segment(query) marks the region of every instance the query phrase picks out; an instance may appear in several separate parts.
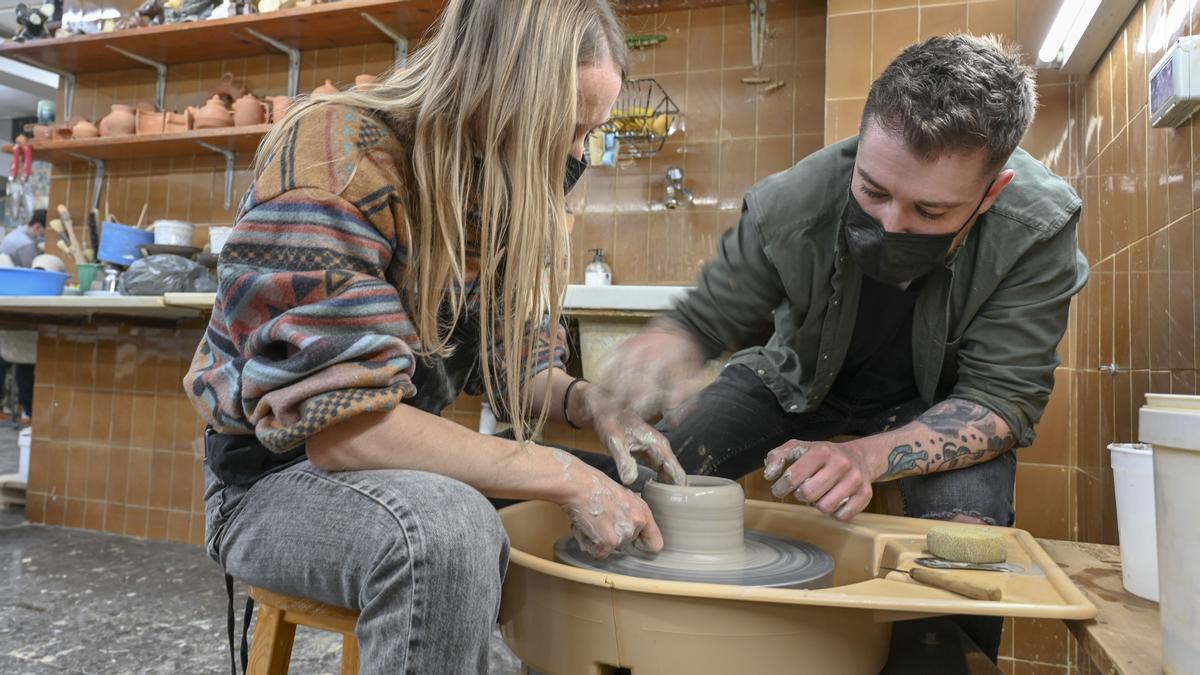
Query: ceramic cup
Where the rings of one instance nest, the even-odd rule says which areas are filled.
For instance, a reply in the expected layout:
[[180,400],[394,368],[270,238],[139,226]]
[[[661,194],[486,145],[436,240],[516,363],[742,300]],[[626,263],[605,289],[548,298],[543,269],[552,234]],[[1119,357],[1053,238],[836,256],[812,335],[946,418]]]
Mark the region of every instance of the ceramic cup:
[[720,556],[741,555],[744,551],[744,493],[741,486],[732,480],[709,476],[688,476],[688,485],[680,486],[650,481],[644,487],[642,496],[650,508],[663,535],[665,550],[689,555]]

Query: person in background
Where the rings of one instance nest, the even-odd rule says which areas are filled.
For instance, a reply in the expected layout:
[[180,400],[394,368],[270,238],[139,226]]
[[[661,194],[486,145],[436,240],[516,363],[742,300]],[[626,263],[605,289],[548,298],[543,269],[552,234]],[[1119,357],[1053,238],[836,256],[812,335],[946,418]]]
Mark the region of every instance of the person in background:
[[[364,673],[484,673],[509,551],[505,531],[490,499],[542,499],[561,506],[583,548],[601,556],[628,544],[659,551],[662,538],[643,499],[613,479],[633,485],[642,475],[630,455],[638,450],[671,481],[683,478],[662,437],[637,416],[610,405],[600,391],[564,372],[565,332],[559,322],[567,277],[566,193],[583,171],[585,138],[609,117],[628,67],[624,34],[607,0],[451,0],[427,41],[406,64],[371,86],[299,101],[273,127],[256,156],[255,181],[241,203],[221,260],[213,315],[183,385],[210,429],[206,441],[206,549],[231,576],[251,585],[360,610],[356,629]],[[463,391],[480,395],[515,424],[513,437],[488,436],[439,416]],[[593,427],[614,456],[581,457],[531,441],[545,418]]]
[[[620,346],[604,367],[598,385],[647,415],[668,412],[663,428],[686,472],[735,477],[762,470],[777,497],[789,496],[845,521],[868,506],[875,482],[898,481],[908,517],[1011,526],[1017,448],[1030,445],[1052,389],[1071,298],[1085,286],[1089,270],[1075,240],[1081,201],[1069,184],[1017,146],[1033,120],[1037,100],[1033,73],[1014,50],[987,38],[960,34],[935,37],[904,49],[871,86],[857,136],[834,144],[750,188],[744,199],[739,225],[724,236],[693,291],[664,319]],[[962,620],[966,631],[995,661],[1002,621],[975,617]],[[693,398],[689,384],[707,359],[736,351],[719,378]]]
[[45,209],[37,209],[27,223],[7,234],[0,242],[0,254],[6,254],[16,267],[30,268],[35,257],[42,253],[41,243],[44,241],[47,213]]
[[[39,209],[34,211],[33,215],[29,222],[13,231],[0,240],[0,255],[6,255],[16,267],[31,268],[34,259],[43,252],[40,245],[44,238],[46,223],[46,209]],[[20,426],[28,426],[31,422],[34,383],[35,365],[21,363],[11,364],[0,358],[0,391],[6,386],[9,367],[13,367],[19,410],[17,416]]]

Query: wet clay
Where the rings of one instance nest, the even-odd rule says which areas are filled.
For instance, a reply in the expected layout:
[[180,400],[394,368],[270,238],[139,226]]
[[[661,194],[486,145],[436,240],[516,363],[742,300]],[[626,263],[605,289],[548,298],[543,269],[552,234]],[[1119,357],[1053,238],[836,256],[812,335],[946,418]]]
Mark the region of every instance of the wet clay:
[[554,548],[559,560],[577,567],[646,578],[765,587],[822,588],[831,584],[834,562],[826,552],[811,544],[744,528],[744,494],[739,484],[726,479],[704,476],[689,476],[687,486],[648,482],[642,495],[653,513],[663,536],[664,549],[656,554],[638,550],[614,553],[605,559],[595,559],[573,536],[562,537]]

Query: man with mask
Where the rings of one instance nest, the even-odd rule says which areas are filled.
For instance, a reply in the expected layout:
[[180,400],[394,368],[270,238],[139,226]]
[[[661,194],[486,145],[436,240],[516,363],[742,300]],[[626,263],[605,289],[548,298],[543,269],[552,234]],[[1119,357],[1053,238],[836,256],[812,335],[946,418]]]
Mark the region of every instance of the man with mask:
[[6,254],[12,261],[15,266],[27,268],[31,266],[34,258],[43,253],[39,245],[44,239],[46,220],[46,209],[39,209],[34,211],[33,215],[27,224],[14,230],[0,241],[0,254]]
[[[907,516],[976,523],[1013,524],[1014,448],[1029,445],[1050,393],[1071,297],[1084,286],[1089,272],[1075,240],[1080,200],[1068,184],[1016,146],[1033,119],[1037,96],[1032,72],[1013,51],[987,38],[951,34],[905,48],[872,85],[864,110],[859,136],[834,144],[752,187],[745,197],[739,225],[724,236],[693,290],[670,314],[621,346],[604,364],[599,382],[646,416],[665,413],[662,428],[685,471],[736,478],[764,468],[777,496],[789,495],[847,521],[869,504],[874,482],[899,480]],[[687,392],[706,359],[736,351],[717,380],[694,397]],[[999,622],[970,633],[995,659]],[[858,437],[841,443],[827,440],[843,434]]]

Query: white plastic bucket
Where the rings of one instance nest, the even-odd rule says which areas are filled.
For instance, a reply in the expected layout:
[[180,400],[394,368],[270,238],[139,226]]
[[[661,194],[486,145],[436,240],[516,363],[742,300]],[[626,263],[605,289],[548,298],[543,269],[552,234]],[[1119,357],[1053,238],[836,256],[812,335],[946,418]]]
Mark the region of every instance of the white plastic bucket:
[[28,484],[32,430],[31,426],[20,430],[18,437],[19,459],[18,475],[20,482]]
[[215,255],[220,253],[232,231],[233,227],[218,227],[214,226],[209,228],[210,247],[212,253]]
[[187,222],[171,220],[158,220],[153,223],[154,235],[154,243],[158,245],[179,246],[192,246],[193,225]]
[[1123,582],[1125,589],[1134,594],[1153,601],[1159,601],[1158,563],[1156,535],[1153,451],[1151,446],[1144,444],[1113,443],[1109,445],[1114,480]]
[[1139,415],[1140,440],[1153,444],[1160,595],[1160,617],[1163,635],[1163,669],[1168,674],[1195,673],[1200,660],[1200,576],[1196,572],[1200,554],[1200,402],[1200,396],[1147,394],[1147,405],[1141,408]]

